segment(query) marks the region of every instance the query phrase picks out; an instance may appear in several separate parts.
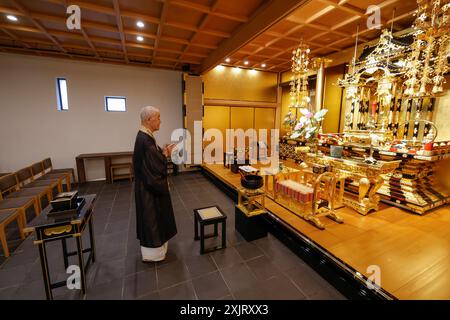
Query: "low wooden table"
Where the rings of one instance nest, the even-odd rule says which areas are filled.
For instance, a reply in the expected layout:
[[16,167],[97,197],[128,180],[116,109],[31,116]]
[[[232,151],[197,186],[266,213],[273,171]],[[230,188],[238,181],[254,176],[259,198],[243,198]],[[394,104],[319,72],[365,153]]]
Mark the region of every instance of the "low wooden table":
[[76,161],[78,177],[78,183],[86,183],[86,177],[84,161],[86,159],[104,159],[105,172],[106,182],[108,183],[112,183],[110,168],[113,158],[128,157],[133,157],[133,151],[125,151],[123,152],[113,152],[99,153],[81,154],[76,157]]
[[[69,266],[69,257],[74,255],[78,256],[80,270],[81,290],[84,295],[86,292],[86,278],[85,273],[91,261],[95,263],[95,248],[92,218],[93,214],[93,204],[96,198],[95,194],[80,196],[85,199],[85,203],[77,216],[59,218],[54,216],[50,217],[46,214],[52,209],[50,205],[45,208],[40,215],[24,228],[24,233],[29,233],[34,232],[36,239],[33,243],[38,246],[47,300],[53,300],[52,289],[68,285],[66,281],[51,283],[46,250],[46,243],[52,241],[61,240],[62,244],[64,264],[66,271]],[[89,225],[90,248],[83,249],[82,238],[82,233]],[[66,241],[71,238],[75,238],[78,249],[74,252],[67,252],[67,245]],[[90,252],[86,263],[84,263],[83,253]]]

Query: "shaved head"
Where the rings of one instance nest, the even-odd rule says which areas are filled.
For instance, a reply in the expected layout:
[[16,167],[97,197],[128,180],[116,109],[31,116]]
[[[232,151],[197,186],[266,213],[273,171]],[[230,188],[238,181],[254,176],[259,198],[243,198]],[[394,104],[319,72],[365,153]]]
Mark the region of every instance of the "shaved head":
[[151,106],[146,106],[142,108],[140,113],[141,123],[144,124],[147,120],[152,118],[160,113],[160,111],[158,108]]

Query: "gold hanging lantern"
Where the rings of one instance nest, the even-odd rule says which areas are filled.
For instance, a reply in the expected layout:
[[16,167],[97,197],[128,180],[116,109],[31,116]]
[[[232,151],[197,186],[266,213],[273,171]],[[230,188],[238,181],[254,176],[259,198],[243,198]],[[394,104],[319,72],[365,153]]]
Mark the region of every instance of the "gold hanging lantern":
[[404,95],[408,97],[421,97],[432,96],[443,92],[443,86],[445,79],[444,75],[449,71],[448,58],[450,52],[449,48],[450,26],[450,0],[418,0],[418,8],[415,13],[416,19],[413,26],[415,30],[414,37],[413,49],[409,56],[409,62],[406,66],[406,75]]
[[308,74],[310,62],[309,54],[310,50],[308,46],[302,43],[301,43],[298,48],[293,51],[292,62],[292,76],[290,84],[291,88],[290,95],[290,108],[307,108],[310,102],[310,98],[308,92]]

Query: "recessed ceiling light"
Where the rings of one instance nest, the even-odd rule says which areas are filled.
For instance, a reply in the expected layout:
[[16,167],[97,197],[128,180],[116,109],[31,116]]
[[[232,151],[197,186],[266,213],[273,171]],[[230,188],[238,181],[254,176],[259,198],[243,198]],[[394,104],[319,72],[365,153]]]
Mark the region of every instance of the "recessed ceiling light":
[[248,59],[247,61],[246,59],[244,62],[245,65],[248,65],[249,63]]
[[136,27],[143,28],[145,27],[145,24],[141,21],[137,21],[136,25],[138,26]]
[[8,20],[16,22],[17,20],[18,22],[18,18],[13,15],[8,15],[6,16]]
[[145,40],[144,39],[142,36],[137,36],[136,39],[141,42]]
[[266,66],[265,62],[264,64],[263,62],[261,65],[262,68],[265,68]]
[[226,58],[225,61],[227,63],[228,63],[232,60],[230,58]]

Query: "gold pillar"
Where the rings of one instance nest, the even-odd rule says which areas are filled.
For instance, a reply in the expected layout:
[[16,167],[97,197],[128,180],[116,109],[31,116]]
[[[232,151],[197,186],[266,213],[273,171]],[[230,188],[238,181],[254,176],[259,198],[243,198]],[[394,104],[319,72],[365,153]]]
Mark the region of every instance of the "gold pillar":
[[325,63],[324,59],[319,58],[316,61],[318,67],[317,72],[316,86],[315,105],[315,112],[316,112],[322,109],[323,105],[324,80],[325,78],[325,69],[324,65]]
[[316,112],[322,109],[324,105],[325,80],[325,69],[326,65],[333,61],[332,60],[327,58],[321,57],[313,59],[313,68],[318,71],[317,72],[316,85],[315,108],[315,112]]

